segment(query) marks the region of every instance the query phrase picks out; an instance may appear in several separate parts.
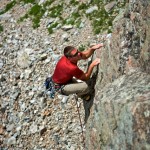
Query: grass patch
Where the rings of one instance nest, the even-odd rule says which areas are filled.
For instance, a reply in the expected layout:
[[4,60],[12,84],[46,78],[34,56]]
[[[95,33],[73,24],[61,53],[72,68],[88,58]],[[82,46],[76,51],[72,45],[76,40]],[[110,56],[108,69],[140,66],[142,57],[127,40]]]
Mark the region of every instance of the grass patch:
[[30,9],[29,14],[35,16],[40,12],[42,7],[40,5],[36,4]]
[[64,3],[60,4],[49,9],[49,17],[55,18],[61,16],[61,14],[63,10],[63,4]]
[[21,1],[25,3],[25,4],[30,3],[34,4],[36,1],[37,0],[19,0]]
[[78,6],[78,10],[84,10],[88,8],[88,5],[84,3],[83,3]]
[[40,20],[44,14],[45,12],[46,11],[42,8],[43,7],[37,4],[35,4],[30,10],[28,13],[31,17],[32,15],[31,19],[32,17],[33,27],[34,28],[36,28],[40,26]]
[[[112,23],[115,17],[118,13],[119,13],[119,9],[117,8],[121,8],[125,6],[126,2],[116,2],[116,6],[109,12],[106,12],[105,8],[104,10],[104,6],[114,0],[106,1],[106,3],[102,3],[104,2],[100,0],[94,0],[90,2],[91,7],[92,6],[96,5],[98,6],[98,10],[96,10],[89,14],[86,14],[86,17],[90,19],[88,20],[91,20],[93,28],[93,32],[96,34],[97,34],[101,33],[105,31],[105,32],[110,33],[111,31],[110,27],[112,26]],[[117,14],[115,15],[113,14]]]
[[51,6],[51,4],[56,0],[47,0],[44,4],[43,2],[43,7],[46,8]]
[[28,18],[28,14],[26,14],[18,20],[18,22],[22,22],[26,19]]
[[69,24],[73,25],[77,25],[77,24],[81,23],[81,17],[80,19],[81,15],[79,13],[75,12],[73,12],[68,18],[64,19],[63,18],[62,24],[64,25],[65,24],[69,25]]
[[[17,21],[22,22],[24,19],[31,18],[31,19],[33,23],[33,28],[36,28],[40,26],[40,20],[43,16],[46,11],[49,10],[49,14],[48,17],[57,18],[55,17],[60,16],[63,8],[61,4],[57,6],[49,8],[46,7],[50,7],[50,5],[56,0],[49,0],[44,3],[42,4],[44,5],[38,5],[37,3],[33,5],[33,7],[22,17]],[[33,3],[36,1],[32,0],[21,0],[24,1],[26,3]],[[52,29],[48,29],[49,33],[52,33]]]
[[9,3],[6,5],[4,10],[0,12],[0,15],[5,13],[10,10],[14,5],[15,7],[16,1],[17,0],[13,0],[13,1]]
[[115,17],[109,16],[109,14],[104,10],[106,9],[102,9],[99,11],[95,11],[91,14],[88,16],[87,16],[91,21],[92,19],[93,32],[96,34],[100,33],[107,30],[107,28],[108,30],[111,25],[112,27],[112,22],[114,18]]
[[80,51],[84,51],[86,47],[85,45],[81,44],[78,49]]
[[0,33],[3,32],[3,27],[0,23]]
[[57,22],[53,23],[48,27],[48,29],[49,34],[52,34],[54,32],[54,28],[56,28],[57,27],[59,23]]
[[[102,0],[92,0],[88,2],[90,3],[80,3],[79,1],[75,0],[70,0],[70,6],[68,7],[76,7],[76,10],[72,13],[71,13],[69,17],[65,18],[62,17],[63,9],[64,2],[60,3],[57,5],[52,6],[53,2],[55,2],[55,0],[46,0],[42,5],[38,5],[36,1],[37,0],[19,0],[22,2],[27,3],[31,3],[34,5],[33,6],[28,12],[26,15],[20,18],[20,21],[22,21],[27,18],[31,18],[33,23],[33,28],[36,28],[40,26],[40,20],[43,16],[46,11],[48,12],[48,13],[47,17],[54,18],[58,18],[57,24],[56,22],[51,24],[48,28],[48,32],[51,34],[54,30],[53,29],[57,27],[58,24],[65,25],[71,24],[79,28],[81,27],[82,19],[83,16],[87,17],[91,21],[93,28],[93,32],[96,34],[102,33],[104,31],[110,33],[111,31],[112,22],[119,11],[119,8],[121,8],[125,6],[126,2],[116,2],[116,5],[109,13],[105,11],[104,6],[109,3],[115,0],[106,0],[105,2]],[[98,8],[98,10],[94,10],[94,11],[88,14],[86,14],[86,10],[93,6],[97,6]]]
[[75,6],[79,4],[79,2],[75,0],[71,0],[70,3],[71,5]]

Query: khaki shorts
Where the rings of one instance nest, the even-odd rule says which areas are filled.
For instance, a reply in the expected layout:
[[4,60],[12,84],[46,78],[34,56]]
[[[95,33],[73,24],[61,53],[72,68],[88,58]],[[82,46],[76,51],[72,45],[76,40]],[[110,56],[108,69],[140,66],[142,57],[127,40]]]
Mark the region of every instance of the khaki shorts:
[[75,79],[73,79],[71,83],[69,83],[62,88],[62,93],[66,95],[75,94],[77,94],[79,96],[84,95],[89,93],[90,89],[87,82],[79,81]]

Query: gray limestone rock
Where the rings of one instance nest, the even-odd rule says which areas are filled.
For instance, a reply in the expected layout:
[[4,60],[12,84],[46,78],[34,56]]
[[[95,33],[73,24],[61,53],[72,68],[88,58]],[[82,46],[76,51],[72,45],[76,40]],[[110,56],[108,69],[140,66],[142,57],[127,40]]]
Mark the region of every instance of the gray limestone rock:
[[1,70],[4,64],[1,58],[0,61],[0,68]]
[[[148,122],[150,121],[148,111],[149,113],[150,103],[149,104],[150,96],[150,77],[148,74],[140,72],[133,72],[129,74],[122,76],[114,81],[114,82],[108,85],[100,91],[97,91],[97,94],[95,96],[93,109],[94,113],[93,117],[91,117],[88,123],[87,132],[86,131],[87,136],[88,148],[92,150],[94,146],[97,149],[101,148],[102,149],[112,149],[119,150],[120,148],[124,149],[128,149],[128,147],[135,149],[139,149],[143,148],[148,150],[149,145],[148,141],[149,127]],[[96,140],[90,140],[90,137],[94,137],[92,138]],[[122,143],[121,147],[118,143]],[[142,139],[142,135],[146,135],[143,137]],[[92,142],[94,144],[89,144]]]
[[10,145],[15,145],[16,143],[16,138],[13,136],[11,137],[7,140],[7,144]]
[[98,7],[97,6],[94,6],[90,7],[90,8],[86,10],[86,14],[89,14],[93,12],[94,11],[98,10]]
[[116,3],[115,1],[112,2],[106,5],[105,5],[104,9],[105,7],[106,12],[109,12],[110,11],[115,7]]
[[67,31],[73,28],[73,26],[71,25],[65,25],[61,28],[65,31]]
[[[148,1],[144,1],[140,0],[140,1],[131,1],[127,7],[128,13],[132,14],[130,17],[123,14],[127,11],[120,11],[120,13],[113,23],[114,30],[111,36],[105,43],[105,49],[100,52],[96,50],[95,56],[100,58],[101,62],[98,68],[98,71],[95,88],[95,93],[93,102],[93,106],[90,110],[90,114],[88,119],[86,131],[86,141],[87,149],[103,149],[101,150],[110,149],[118,150],[121,149],[125,150],[128,149],[142,149],[148,150],[150,146],[149,141],[149,126],[150,119],[149,115],[150,107],[150,74],[149,76],[150,68],[147,66],[150,66],[149,55],[149,47],[148,42],[150,35],[149,28],[150,30],[150,25],[148,20],[150,3]],[[140,21],[136,21],[136,15],[139,11],[141,12],[140,17]],[[140,43],[140,39],[144,39],[145,43],[143,44]],[[149,30],[139,30],[145,28]],[[145,32],[147,36],[143,36]],[[142,22],[143,24],[138,23]]]
[[25,52],[19,52],[17,59],[17,62],[18,66],[24,69],[30,66],[31,64],[30,56]]

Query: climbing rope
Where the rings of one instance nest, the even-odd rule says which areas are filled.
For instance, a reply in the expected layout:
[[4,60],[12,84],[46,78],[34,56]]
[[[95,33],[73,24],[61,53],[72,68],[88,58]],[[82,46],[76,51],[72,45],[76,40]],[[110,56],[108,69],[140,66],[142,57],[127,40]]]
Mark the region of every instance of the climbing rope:
[[85,150],[85,138],[83,132],[83,126],[80,115],[80,111],[78,105],[77,101],[78,103],[78,97],[75,93],[74,96],[76,101],[77,109],[79,117],[80,123],[82,134],[82,142]]

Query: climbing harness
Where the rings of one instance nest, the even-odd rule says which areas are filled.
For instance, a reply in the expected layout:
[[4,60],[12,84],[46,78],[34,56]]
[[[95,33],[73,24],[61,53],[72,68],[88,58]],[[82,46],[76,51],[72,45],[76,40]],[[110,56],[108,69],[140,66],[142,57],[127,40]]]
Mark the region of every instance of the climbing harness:
[[44,83],[44,84],[46,88],[46,89],[45,93],[49,92],[49,94],[50,98],[54,98],[55,97],[55,93],[58,92],[58,93],[62,93],[62,89],[64,86],[65,85],[61,85],[53,82],[52,77],[48,77],[48,79],[47,77]]
[[79,117],[81,129],[82,131],[82,138],[83,142],[82,140],[84,148],[85,150],[85,138],[83,132],[83,126],[80,115],[80,111],[78,105],[77,101],[78,103],[78,97],[75,93],[74,96],[74,97],[76,101],[77,109]]

